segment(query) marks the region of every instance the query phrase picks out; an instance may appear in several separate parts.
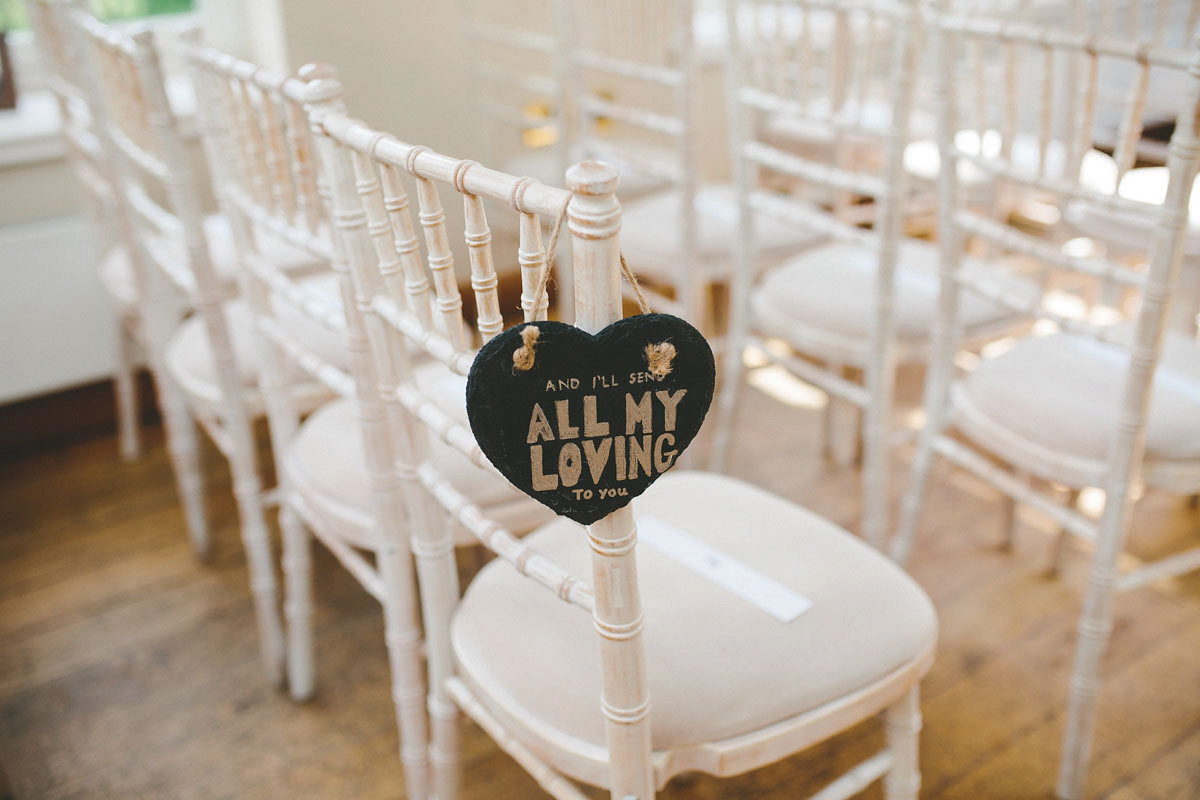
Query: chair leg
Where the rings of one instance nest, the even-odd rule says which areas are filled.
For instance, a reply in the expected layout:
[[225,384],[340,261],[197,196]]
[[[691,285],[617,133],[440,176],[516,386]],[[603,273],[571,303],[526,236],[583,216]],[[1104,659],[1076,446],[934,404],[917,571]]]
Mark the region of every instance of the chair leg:
[[836,419],[837,413],[836,404],[838,400],[830,393],[826,398],[826,402],[821,415],[821,444],[820,449],[823,460],[830,464],[836,464],[837,458],[835,445],[836,431]]
[[914,458],[909,486],[903,498],[898,528],[890,546],[890,556],[898,564],[905,566],[910,558],[918,525],[922,514],[928,488],[929,477],[934,456],[933,443],[938,433],[927,425],[926,430],[922,432]]
[[1005,494],[1002,501],[1002,537],[999,549],[1003,552],[1012,552],[1015,547],[1019,505],[1016,500]]
[[885,547],[889,526],[890,490],[890,450],[888,444],[888,409],[879,407],[873,402],[870,408],[864,409],[854,408],[858,413],[859,420],[863,420],[863,429],[857,432],[857,446],[864,448],[864,465],[861,476],[863,494],[861,532],[864,539],[874,547],[881,550]]
[[385,622],[385,637],[392,683],[392,694],[400,737],[400,757],[405,773],[406,796],[415,799],[429,797],[430,785],[428,753],[429,733],[425,710],[426,687],[420,650],[421,634],[413,560],[409,550],[391,539],[376,553],[376,561],[383,584],[383,606]]
[[443,691],[442,696],[431,695],[428,701],[428,708],[432,722],[432,744],[430,752],[430,760],[433,770],[434,784],[436,788],[435,797],[456,800],[460,797],[460,773],[461,769],[458,710],[451,699]]
[[410,511],[414,512],[414,536],[411,542],[421,587],[421,601],[426,634],[428,670],[428,690],[427,707],[431,722],[429,761],[432,768],[433,796],[441,800],[458,800],[461,763],[459,739],[458,708],[446,687],[446,680],[454,674],[454,657],[449,635],[452,611],[459,595],[458,580],[453,542],[447,529],[439,536],[436,520],[441,516],[440,510],[433,507],[428,495],[418,495],[411,491],[422,487],[409,479],[406,496],[410,501]]
[[885,800],[916,800],[921,784],[919,765],[919,733],[921,729],[921,713],[919,703],[919,688],[915,686],[886,712],[886,731],[888,747],[893,759],[893,766],[884,778]]
[[721,374],[722,382],[717,396],[716,427],[709,459],[709,470],[723,472],[728,469],[729,457],[733,439],[732,432],[742,388],[743,371],[741,364],[742,355],[740,348],[735,348],[733,338],[729,337],[727,341],[727,349],[722,357],[726,362]]
[[259,632],[262,660],[267,677],[274,686],[283,685],[285,674],[285,647],[283,629],[277,605],[278,601],[276,580],[272,560],[269,534],[262,501],[262,486],[251,461],[248,465],[238,463],[243,460],[235,456],[230,459],[233,473],[234,492],[239,512],[242,543],[246,557]]
[[1090,764],[1096,723],[1097,699],[1101,686],[1100,663],[1112,631],[1113,604],[1116,593],[1117,568],[1116,561],[1122,549],[1126,518],[1106,507],[1098,536],[1082,613],[1077,626],[1076,651],[1069,686],[1066,727],[1056,790],[1058,800],[1078,800],[1082,797]]
[[[856,469],[862,469],[864,464],[865,452],[865,423],[866,415],[863,409],[855,407],[855,433],[851,463],[852,467]],[[888,447],[886,440],[882,446],[886,448]]]
[[[821,451],[823,460],[834,466],[841,466],[837,436],[840,427],[838,423],[841,409],[841,402],[834,394],[826,394],[826,404],[822,410],[821,429]],[[826,368],[832,373],[839,375],[845,375],[847,369],[840,364],[829,363]]]
[[166,433],[167,448],[172,464],[188,532],[194,552],[200,559],[206,559],[210,556],[211,542],[205,500],[205,490],[196,425],[187,407],[181,391],[172,382],[169,376],[156,375],[159,401],[163,416]]
[[117,429],[121,458],[127,462],[137,461],[141,453],[139,407],[135,370],[136,356],[136,342],[123,320],[118,324],[116,332],[117,342],[116,352],[117,362],[113,377],[114,383]]
[[290,696],[297,702],[307,701],[313,696],[315,682],[315,664],[312,631],[312,603],[311,534],[285,499],[281,504],[279,517],[283,541],[282,563],[285,576],[285,599],[284,608],[287,627],[287,673]]
[[[1057,532],[1053,547],[1052,558],[1048,571],[1049,575],[1054,576],[1060,574],[1070,541],[1070,534],[1065,527],[1060,527]],[[1081,493],[1080,489],[1070,489],[1066,501],[1067,506],[1073,508],[1077,502]]]

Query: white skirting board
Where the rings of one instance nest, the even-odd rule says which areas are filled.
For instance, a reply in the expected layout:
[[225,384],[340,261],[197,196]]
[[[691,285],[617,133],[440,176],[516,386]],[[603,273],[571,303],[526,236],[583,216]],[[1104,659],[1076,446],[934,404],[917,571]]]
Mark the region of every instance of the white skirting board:
[[109,301],[98,280],[96,243],[89,221],[84,216],[70,216],[0,227],[0,403],[6,403],[107,377],[115,364],[116,325]]

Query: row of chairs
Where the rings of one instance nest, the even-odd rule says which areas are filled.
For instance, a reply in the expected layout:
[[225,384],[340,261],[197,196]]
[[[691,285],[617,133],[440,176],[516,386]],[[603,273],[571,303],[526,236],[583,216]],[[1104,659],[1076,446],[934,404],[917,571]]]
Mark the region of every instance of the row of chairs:
[[[518,223],[520,246],[503,254],[521,264],[526,319],[545,318],[533,290],[547,261],[542,222],[566,220],[572,243],[578,325],[596,331],[620,316],[617,174],[595,161],[571,168],[568,192],[402,142],[346,116],[332,72],[314,67],[291,79],[185,40],[214,189],[237,254],[238,297],[218,270],[151,32],[115,30],[66,3],[44,2],[36,13],[40,38],[63,57],[54,81],[73,137],[92,136],[76,163],[95,174],[100,204],[114,216],[136,289],[136,314],[172,438],[197,418],[231,460],[269,677],[285,675],[298,700],[312,693],[308,534],[321,540],[383,605],[408,797],[457,796],[457,713],[470,714],[556,797],[583,797],[568,778],[609,786],[614,795],[649,797],[674,774],[699,768],[727,775],[765,764],[889,707],[889,747],[832,788],[840,794],[887,773],[890,797],[916,795],[917,682],[931,662],[936,628],[930,601],[901,569],[828,522],[742,483],[710,474],[674,474],[655,485],[639,510],[792,585],[799,580],[780,565],[814,564],[804,588],[815,607],[787,628],[664,556],[633,552],[635,517],[628,508],[583,531],[572,523],[521,523],[516,512],[532,505],[491,471],[465,423],[461,388],[475,348],[502,329],[488,219],[500,209]],[[472,327],[464,320],[441,192],[462,200],[477,314]],[[263,515],[271,500],[278,502],[284,538],[286,659]],[[459,598],[453,544],[464,530],[499,554]],[[259,486],[250,422],[265,413],[282,485],[270,494]],[[756,681],[722,656],[734,635],[755,652]],[[794,677],[802,654],[848,628],[858,629]],[[178,342],[192,330],[208,351],[192,362]],[[643,604],[662,631],[643,652]],[[415,184],[416,218],[425,235],[423,259],[407,194]],[[759,538],[735,535],[747,517],[758,519]],[[257,380],[246,382],[245,355],[257,356]],[[847,613],[847,606],[867,603],[881,613]],[[246,339],[233,326],[243,312],[250,323]],[[712,656],[698,660],[694,647],[707,640]],[[592,613],[593,625],[566,609],[573,605]],[[656,697],[653,751],[648,696]],[[835,573],[863,576],[864,584],[835,580]],[[584,577],[590,563],[599,592]],[[296,254],[297,268],[277,253]],[[603,648],[588,640],[598,628]]]
[[[1197,168],[1200,50],[1183,47],[963,12],[944,1],[906,19],[890,9],[891,27],[879,23],[879,5],[841,14],[860,54],[879,46],[891,112],[877,158],[826,156],[789,150],[768,138],[764,115],[787,113],[833,133],[846,150],[870,136],[852,68],[831,114],[817,120],[787,80],[794,58],[771,59],[779,50],[804,52],[803,36],[814,25],[792,7],[741,14],[752,22],[733,37],[732,150],[744,227],[734,254],[754,260],[757,240],[749,211],[766,212],[828,234],[830,242],[788,260],[755,284],[756,263],[740,263],[733,273],[731,331],[718,412],[716,464],[727,452],[746,343],[804,380],[863,408],[862,534],[873,543],[904,564],[910,555],[935,455],[996,486],[1006,497],[1010,541],[1018,502],[1045,513],[1061,526],[1056,563],[1070,534],[1094,543],[1093,563],[1080,622],[1057,792],[1060,798],[1081,797],[1093,740],[1100,659],[1109,636],[1115,594],[1200,567],[1200,546],[1122,574],[1117,569],[1136,494],[1144,487],[1193,496],[1200,492],[1200,343],[1196,339],[1196,291],[1182,292],[1183,255],[1195,247],[1187,206]],[[904,235],[906,204],[914,193],[905,160],[914,154],[907,124],[919,124],[912,103],[920,95],[917,47],[926,42],[937,126],[936,245]],[[898,524],[890,522],[888,471],[897,437],[893,396],[897,364],[925,362],[924,420]],[[764,169],[872,202],[871,229],[838,217],[836,202],[817,212],[803,193],[774,191],[760,176]],[[1175,103],[1175,122],[1164,166],[1140,173],[1135,167],[1148,156],[1145,133],[1165,99]],[[1105,243],[1106,228],[1126,234],[1108,249],[1062,246],[1072,225]],[[1099,521],[1076,510],[1074,500],[1087,487],[1102,487],[1107,501]],[[1030,206],[1052,209],[1064,222],[1056,227],[1023,212]],[[1156,198],[1133,191],[1148,178],[1160,182]],[[846,363],[857,368],[865,382],[851,384],[841,373]],[[1069,489],[1066,506],[1052,492],[1057,485]],[[1169,315],[1172,300],[1185,313]]]
[[[718,439],[730,429],[744,348],[751,330],[791,346],[781,360],[818,386],[865,408],[864,535],[884,544],[895,363],[928,356],[930,410],[893,555],[907,557],[932,454],[945,454],[1038,508],[1054,508],[1069,532],[1092,531],[1086,518],[1041,501],[944,433],[952,420],[966,433],[970,397],[1026,421],[1010,372],[978,370],[951,392],[952,363],[965,335],[972,347],[1020,329],[1067,271],[1160,293],[1178,267],[1185,226],[1180,211],[1196,168],[1191,124],[1177,126],[1171,193],[1159,212],[1079,182],[1075,167],[1090,153],[1104,104],[1097,73],[1111,61],[1134,65],[1115,161],[1132,166],[1152,77],[1184,75],[1190,58],[1179,49],[937,12],[906,3],[829,3],[730,3],[735,212],[696,189],[695,165],[648,172],[682,187],[617,208],[611,171],[584,164],[573,171],[570,192],[411,146],[346,117],[332,71],[314,66],[289,79],[188,41],[206,150],[223,218],[206,219],[151,34],[122,32],[87,18],[77,32],[64,3],[33,3],[74,159],[115,243],[104,263],[110,287],[124,274],[123,318],[148,352],[194,542],[206,546],[193,420],[199,421],[231,461],[268,673],[302,699],[312,692],[308,534],[316,535],[383,605],[409,796],[455,796],[456,708],[470,714],[556,797],[580,796],[563,775],[643,798],[679,771],[741,772],[800,749],[889,706],[889,747],[828,789],[828,797],[845,797],[886,772],[889,798],[916,796],[916,684],[931,660],[936,626],[927,598],[888,562],[814,515],[726,478],[688,472],[659,481],[634,512],[681,529],[807,594],[815,607],[781,628],[654,552],[639,549],[640,590],[632,567],[633,515],[626,510],[588,529],[595,581],[607,591],[592,594],[579,527],[555,521],[493,473],[466,426],[462,380],[475,347],[504,327],[495,289],[497,264],[519,264],[525,319],[545,319],[534,288],[548,260],[542,226],[569,217],[577,325],[595,331],[619,315],[618,252],[642,270],[633,215],[641,207],[651,224],[679,213],[686,264],[702,263],[688,209],[725,219],[735,254]],[[1080,258],[1012,229],[1000,200],[1049,197],[1116,212],[1161,235],[1148,272],[1092,255]],[[913,192],[904,165],[922,41],[936,53],[940,175],[938,247],[902,236]],[[1063,140],[1044,125],[1033,172],[1016,162],[1014,104],[1024,49],[1050,69],[1081,68],[1089,78]],[[1138,464],[1145,399],[1158,353],[1162,303],[1151,300],[1136,315],[1138,351],[1117,447],[1118,467],[1107,472],[1110,505],[1099,531],[1099,560],[1119,552],[1130,465]],[[1078,797],[1086,767],[1096,672],[1113,585],[1093,575],[1060,795]],[[633,26],[591,50],[576,46],[579,66],[684,87],[688,75],[635,57],[657,41],[675,58],[690,39],[647,32],[679,30],[663,3],[652,27]],[[598,661],[579,618],[499,564],[486,567],[459,601],[453,543],[479,539],[525,575],[593,614],[604,644]],[[440,191],[462,199],[477,319],[466,325]],[[1097,333],[1101,346],[1064,345],[1074,367],[1081,351],[1121,385],[1120,330],[1052,313],[1055,326]],[[692,137],[694,131],[581,90],[588,118]],[[286,653],[264,515],[277,500],[284,537]],[[266,415],[281,489],[262,491],[251,420]],[[776,230],[809,247],[753,286]],[[651,165],[642,142],[627,144],[606,133],[588,146],[630,165]],[[712,325],[716,313],[695,311],[698,291],[684,279],[657,301]],[[982,81],[1004,67],[1006,93],[971,93],[950,79],[963,63]],[[955,110],[971,107],[978,141],[1000,135],[995,152],[958,145]],[[829,35],[880,57],[849,65],[838,49],[813,46]],[[410,550],[416,553],[429,673],[427,731],[419,607]],[[970,202],[968,167],[986,175],[987,208]],[[1018,451],[1009,462],[1045,480],[1063,480]],[[1186,412],[1191,394],[1170,371],[1165,392]],[[1045,395],[1058,399],[1062,366],[1050,352]],[[1176,491],[1195,491],[1178,456],[1168,469]],[[993,419],[990,447],[1021,440]],[[1069,141],[1066,166],[1051,167],[1050,144]],[[1086,479],[1099,484],[1107,466],[1103,444]],[[1054,91],[1043,92],[1042,120],[1061,107]],[[818,664],[802,657],[830,640],[836,643]],[[405,185],[415,183],[419,225],[414,226]],[[1186,555],[1139,582],[1192,564]],[[734,638],[743,643],[736,665],[723,658]],[[985,242],[970,260],[958,257],[967,241]],[[1029,341],[1039,354],[1066,334]],[[656,635],[641,641],[642,604]],[[865,387],[845,378],[846,365],[864,373]],[[595,686],[603,685],[603,717],[595,713]],[[797,574],[818,553],[821,572]],[[780,143],[788,123],[805,137]],[[753,542],[737,541],[741,529],[761,531]],[[1166,437],[1186,449],[1178,424]],[[853,318],[867,296],[871,317]],[[829,58],[824,72],[803,59]],[[862,630],[844,631],[847,612]]]
[[[550,4],[532,19],[564,21],[538,45],[558,49],[555,106],[566,152],[600,153],[623,165],[640,164],[677,187],[626,204],[624,249],[633,264],[669,290],[660,308],[682,311],[714,333],[713,280],[730,283],[729,326],[711,467],[727,468],[745,361],[774,363],[825,392],[824,449],[832,451],[836,402],[858,406],[863,419],[857,440],[863,466],[861,533],[870,542],[907,561],[935,454],[995,485],[1005,496],[1006,541],[1012,543],[1019,502],[1047,515],[1061,527],[1052,562],[1057,569],[1072,535],[1096,545],[1083,618],[1058,792],[1066,798],[1080,794],[1113,595],[1200,567],[1200,547],[1119,575],[1117,566],[1133,500],[1144,487],[1197,497],[1200,350],[1195,337],[1200,288],[1194,231],[1200,217],[1187,212],[1195,164],[1187,134],[1194,121],[1197,3],[1140,3],[935,3],[933,24],[905,4],[726,2],[730,78],[727,100],[735,190],[720,200],[697,189],[696,58],[690,33],[664,24],[662,11],[625,9],[625,27],[572,19],[571,3]],[[890,515],[893,448],[913,435],[896,424],[895,387],[898,367],[927,365],[923,429],[899,520]],[[654,170],[656,150],[622,136],[637,127],[671,135],[688,170],[682,182],[671,169]],[[1101,487],[1109,500],[1099,521],[1074,508],[1084,488]],[[632,78],[660,81],[675,91],[674,102],[629,85]],[[638,38],[665,25],[676,31],[661,52]],[[932,208],[937,217],[935,244],[915,222]],[[492,25],[480,39],[503,41],[503,25]],[[1175,164],[1165,143],[1174,127]],[[511,34],[510,48],[528,41]]]

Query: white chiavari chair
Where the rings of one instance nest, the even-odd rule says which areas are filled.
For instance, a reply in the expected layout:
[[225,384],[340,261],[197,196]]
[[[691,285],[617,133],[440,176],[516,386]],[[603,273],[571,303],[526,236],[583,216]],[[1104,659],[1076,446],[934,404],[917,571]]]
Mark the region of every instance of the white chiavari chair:
[[[1200,487],[1200,343],[1165,330],[1166,310],[1178,278],[1186,227],[1188,198],[1200,158],[1197,121],[1200,110],[1200,53],[994,20],[935,14],[930,24],[939,64],[940,138],[943,163],[968,161],[997,180],[1058,196],[1062,202],[1084,200],[1120,214],[1146,218],[1148,269],[1142,272],[1104,258],[1067,254],[1044,240],[968,209],[955,169],[946,170],[941,183],[941,295],[926,393],[927,427],[920,439],[892,553],[903,564],[911,550],[935,454],[988,482],[1009,497],[1053,518],[1067,532],[1095,543],[1073,670],[1058,797],[1074,800],[1082,795],[1095,725],[1100,659],[1110,631],[1115,594],[1200,567],[1200,547],[1121,573],[1118,564],[1138,487],[1189,494]],[[1090,146],[1099,109],[1098,60],[1106,59],[1177,74],[1173,85],[1188,77],[1167,159],[1171,183],[1160,206],[1147,206],[1119,196],[1113,186],[1106,195],[1064,178],[1018,170],[1005,159],[962,150],[955,142],[957,103],[951,83],[957,55],[976,43],[983,47],[1018,47],[1024,63],[1037,70],[1058,55],[1080,58],[1088,67],[1068,142],[1076,155]],[[1025,258],[1047,269],[1073,270],[1095,277],[1107,275],[1137,296],[1140,305],[1131,325],[1100,325],[1009,296],[984,272],[966,271],[962,248],[971,239],[986,241],[993,254]],[[984,293],[1040,320],[1048,335],[1020,339],[1006,352],[982,360],[968,376],[951,381],[963,290]],[[1032,487],[1026,475],[1076,489],[1102,487],[1107,501],[1098,521]],[[1109,111],[1141,127],[1140,92],[1132,92]]]
[[[198,422],[229,462],[257,619],[265,669],[274,683],[284,678],[284,644],[264,506],[275,499],[263,489],[252,422],[264,412],[256,383],[262,359],[245,300],[232,298],[238,258],[232,243],[227,257],[233,264],[217,263],[210,224],[203,212],[203,198],[178,120],[170,107],[153,33],[147,29],[116,28],[82,14],[78,20],[101,93],[108,138],[113,142],[121,198],[130,220],[135,289],[145,330],[144,341],[157,378],[172,387],[161,392],[170,448],[184,455],[175,461],[193,534],[208,535],[194,427]],[[260,246],[280,268],[303,272],[317,269],[323,263],[272,238]],[[311,405],[324,391],[311,385],[299,401]],[[195,313],[178,324],[176,299]],[[335,338],[324,345],[335,352],[340,344]]]
[[[916,4],[818,1],[778,3],[774,14],[764,14],[766,2],[733,3],[728,18],[738,49],[731,58],[731,142],[742,207],[783,220],[829,239],[767,272],[757,286],[758,233],[752,225],[741,229],[732,298],[731,348],[725,361],[712,459],[715,466],[724,466],[732,440],[735,408],[742,381],[742,352],[749,343],[829,396],[823,423],[826,454],[831,453],[834,398],[862,408],[863,504],[861,531],[870,543],[880,546],[888,528],[888,518],[894,382],[897,364],[924,361],[935,310],[937,249],[931,243],[906,237],[902,229],[906,186],[902,157],[912,95],[920,23]],[[839,140],[878,138],[881,133],[846,107],[866,108],[868,99],[892,104],[891,118],[900,121],[882,137],[883,162],[859,160],[830,165],[819,152],[806,156],[781,150],[768,142],[760,118],[766,114],[802,115],[811,128],[824,127]],[[861,33],[888,45],[871,60],[886,82],[872,75],[866,66],[848,73],[827,69],[803,57],[803,32],[819,26]],[[871,230],[844,221],[837,207],[813,203],[807,190],[784,192],[761,186],[756,174],[766,167],[824,193],[847,192],[870,199],[874,217]],[[975,341],[1008,329],[1014,317],[1003,306],[976,298],[965,304],[964,324]],[[797,84],[818,92],[822,81],[846,84],[825,95],[843,97],[842,107],[822,109],[795,95]],[[1036,290],[1014,279],[1008,286],[1018,294],[1036,296]],[[782,357],[766,344],[767,338],[783,341],[789,350]],[[762,19],[782,24],[790,19],[786,14],[804,17],[801,25],[765,26]],[[852,378],[846,367],[861,371],[861,382]],[[862,53],[864,41],[851,49]]]
[[[280,520],[284,536],[289,687],[293,698],[306,701],[316,689],[313,651],[310,534],[326,546],[382,605],[408,797],[427,796],[425,695],[417,603],[408,535],[397,485],[390,479],[392,457],[374,387],[379,377],[366,365],[361,310],[353,304],[345,257],[335,246],[317,166],[303,104],[315,96],[300,78],[289,78],[214,50],[192,45],[187,51],[205,107],[208,148],[220,197],[243,253],[249,302],[265,349],[260,381],[281,481]],[[410,292],[430,300],[428,285],[419,287],[421,253],[405,197],[394,174],[380,181],[365,171],[351,188],[363,199],[377,262],[399,298]],[[436,442],[429,453],[456,489],[514,531],[522,534],[551,516],[548,511],[449,447]],[[266,232],[333,264],[336,273],[300,280],[265,259],[255,243]],[[465,424],[465,381],[436,362],[426,361],[417,367],[422,387],[436,399],[437,411]],[[442,292],[458,293],[444,219],[422,216]],[[305,408],[295,400],[305,377],[320,382],[337,397],[301,420]],[[340,87],[327,67],[309,66],[299,73],[305,81],[322,81],[321,101],[340,108]],[[346,352],[329,352],[310,332],[316,326],[346,345]],[[494,281],[483,291],[492,293],[484,313],[497,309]]]
[[[1137,162],[1162,163],[1166,140],[1182,87],[1178,75],[1148,65],[1102,59],[1091,63],[1081,58],[1058,58],[1051,67],[1040,70],[1036,81],[1014,81],[1010,76],[1021,69],[1013,47],[993,48],[989,54],[975,45],[963,51],[960,63],[960,147],[991,159],[1003,147],[1003,157],[1024,169],[1058,173],[1066,169],[1078,170],[1078,179],[1090,189],[1107,194]],[[1084,33],[1150,46],[1186,49],[1191,44],[1200,14],[1200,4],[1189,0],[955,0],[955,13],[1038,25],[1050,31]],[[1138,250],[1145,232],[1140,230],[1132,247],[1105,236],[1113,216],[1080,201],[1065,209],[1039,204],[1040,193],[1024,194],[998,190],[986,172],[960,161],[960,178],[966,198],[980,206],[991,206],[997,220],[1014,213],[1028,215],[1031,222],[1056,227],[1061,214],[1073,228],[1090,237],[1131,250]],[[1085,80],[1089,69],[1096,69],[1097,101],[1090,148],[1080,156],[1063,145],[1083,94],[1077,89]],[[905,165],[917,182],[919,194],[934,196],[939,166],[937,141],[930,131],[906,150]],[[1004,131],[998,107],[987,100],[997,86],[1005,87],[1007,108],[1003,110]],[[1131,94],[1141,95],[1136,107],[1123,101]],[[1166,183],[1153,177],[1159,195]],[[933,65],[927,63],[924,69],[932,75]],[[1129,223],[1116,221],[1118,231]],[[1052,144],[1043,154],[1047,136]]]
[[[122,234],[121,206],[116,195],[116,183],[94,115],[95,96],[74,38],[69,15],[84,6],[82,2],[35,0],[28,4],[31,26],[35,34],[48,86],[54,96],[61,122],[61,130],[71,168],[83,189],[87,210],[98,238],[100,257],[97,264],[102,283],[110,297],[117,320],[116,353],[117,362],[113,376],[118,439],[122,458],[128,461],[136,459],[140,452],[139,418],[140,414],[135,380],[140,323],[129,280],[132,270],[126,239]],[[114,276],[125,276],[125,280],[113,281]]]
[[[283,565],[286,579],[287,670],[290,693],[297,700],[308,700],[314,691],[309,530],[314,532],[382,606],[408,796],[424,798],[426,725],[421,704],[424,691],[418,645],[420,640],[407,547],[381,536],[374,520],[370,483],[355,422],[354,383],[343,343],[347,337],[343,268],[334,247],[326,197],[322,197],[308,119],[303,108],[305,83],[192,42],[185,48],[203,113],[201,122],[219,201],[231,220],[242,254],[246,294],[265,356],[259,377],[280,484],[280,524],[284,539]],[[267,231],[335,266],[335,272],[299,281],[264,258],[255,241]],[[296,383],[307,379],[322,383],[336,399],[319,406],[301,423],[304,407],[295,403]],[[329,68],[307,67],[300,75],[311,80],[334,75]],[[327,339],[312,337],[313,325],[325,330]],[[333,351],[322,345],[336,341]]]
[[[733,775],[782,758],[887,708],[888,747],[827,788],[824,798],[844,798],[884,775],[889,799],[917,797],[918,682],[931,660],[937,626],[928,600],[900,569],[843,531],[795,506],[728,478],[692,473],[667,475],[634,503],[586,529],[560,518],[518,541],[504,524],[455,489],[424,444],[436,438],[482,466],[488,465],[468,427],[440,410],[410,360],[414,346],[461,376],[470,368],[476,346],[502,332],[484,199],[520,218],[524,319],[546,319],[545,294],[536,289],[547,262],[543,223],[566,218],[576,271],[575,321],[592,333],[620,318],[617,171],[588,161],[567,171],[568,192],[403,143],[338,112],[335,87],[312,85],[309,97],[313,122],[328,137],[322,150],[360,318],[359,343],[369,345],[370,387],[378,391],[365,420],[380,448],[394,444],[376,484],[401,487],[417,560],[429,665],[433,796],[448,800],[459,797],[457,711],[467,712],[554,797],[581,800],[573,779],[608,787],[614,798],[650,798],[671,776],[690,769]],[[650,516],[811,597],[813,608],[786,625],[656,551],[636,548],[635,518],[650,526]],[[447,240],[439,194],[453,191],[465,204],[473,283],[481,313],[473,330],[463,323],[460,298],[446,266]],[[499,555],[473,581],[461,601],[447,514]],[[402,181],[415,181],[419,218],[425,222],[429,272],[416,258],[403,261],[403,279],[390,268],[392,242],[411,239]],[[592,571],[599,593],[578,576]]]
[[[176,297],[162,286],[154,299],[143,293],[137,263],[141,255],[133,245],[134,231],[116,167],[120,153],[110,139],[102,88],[80,41],[73,16],[83,12],[84,4],[75,0],[36,0],[29,4],[30,16],[47,69],[50,86],[58,104],[70,161],[85,189],[89,209],[98,223],[103,255],[99,263],[99,277],[116,310],[119,322],[117,369],[114,374],[119,438],[123,457],[134,458],[139,450],[136,371],[140,348],[151,371],[167,431],[167,444],[190,537],[197,554],[206,556],[209,546],[208,522],[204,506],[204,491],[194,428],[188,421],[179,389],[162,366],[158,347],[150,347],[151,327],[168,336],[186,309],[186,298]],[[218,215],[207,215],[204,220],[206,239],[222,282],[233,291],[237,259],[227,221]],[[276,247],[271,252],[281,263],[298,266],[295,253]],[[159,320],[153,325],[146,321],[144,311],[153,305]],[[172,100],[185,92],[170,91]]]

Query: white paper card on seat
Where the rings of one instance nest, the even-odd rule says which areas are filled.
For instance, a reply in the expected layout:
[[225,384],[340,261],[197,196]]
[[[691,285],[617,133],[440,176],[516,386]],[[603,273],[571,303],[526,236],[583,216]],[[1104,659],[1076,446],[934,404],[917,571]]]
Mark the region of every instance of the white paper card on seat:
[[790,622],[812,607],[812,601],[769,577],[681,530],[654,517],[642,517],[637,520],[638,534],[640,541],[753,605],[782,622]]

